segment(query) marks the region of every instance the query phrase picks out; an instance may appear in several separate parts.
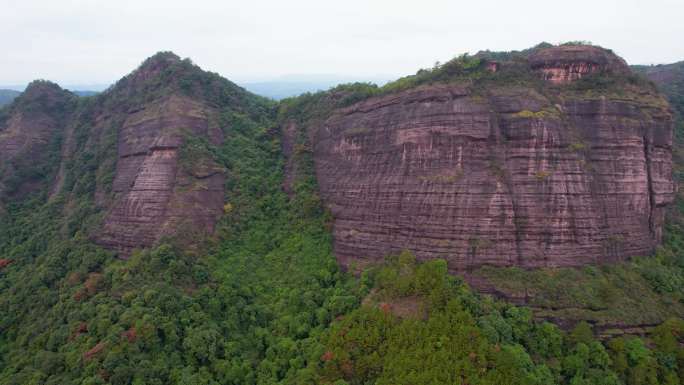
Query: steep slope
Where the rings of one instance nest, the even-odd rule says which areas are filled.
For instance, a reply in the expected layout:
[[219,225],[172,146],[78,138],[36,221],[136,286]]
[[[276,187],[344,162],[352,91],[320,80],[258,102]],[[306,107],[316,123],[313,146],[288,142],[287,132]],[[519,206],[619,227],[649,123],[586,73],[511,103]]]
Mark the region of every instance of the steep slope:
[[[223,213],[225,169],[217,164],[204,149],[203,143],[216,146],[222,144],[230,123],[230,113],[257,118],[268,114],[269,107],[266,101],[252,95],[230,82],[216,75],[202,71],[187,60],[183,60],[170,53],[161,53],[149,59],[137,70],[101,96],[104,105],[111,105],[120,115],[120,127],[118,131],[116,168],[111,187],[112,196],[102,230],[95,236],[96,242],[127,256],[133,249],[151,246],[166,236],[172,236],[182,243],[187,244],[197,240],[199,235],[212,233],[218,217]],[[110,123],[111,119],[105,110],[93,119],[102,127]]]
[[674,315],[684,317],[684,248],[682,181],[684,159],[682,152],[684,125],[680,117],[684,109],[681,96],[684,89],[684,67],[681,62],[670,65],[648,66],[631,66],[634,71],[648,76],[668,98],[677,116],[673,144],[674,181],[678,184],[676,203],[667,208],[662,246],[657,249],[655,255],[601,267],[597,269],[591,266],[581,269],[544,269],[527,271],[515,268],[497,268],[485,267],[468,274],[468,280],[481,291],[497,295],[515,303],[531,307],[537,317],[550,320],[561,325],[571,325],[581,320],[588,321],[603,338],[624,334],[644,333],[654,326]]
[[[70,189],[81,188],[93,191],[96,208],[104,213],[102,225],[89,231],[95,242],[127,258],[134,249],[152,246],[166,236],[184,235],[175,239],[188,244],[199,236],[212,233],[217,219],[223,213],[225,171],[201,151],[202,146],[190,145],[189,140],[219,145],[223,142],[226,111],[218,111],[227,106],[236,113],[249,114],[256,108],[262,113],[269,108],[265,102],[222,78],[202,71],[187,60],[183,60],[171,53],[160,53],[148,59],[134,72],[100,95],[77,103],[74,96],[51,83],[34,82],[14,105],[6,109],[0,136],[0,164],[3,169],[0,193],[20,195],[36,189],[32,184],[49,185],[51,200],[63,194],[68,198]],[[88,154],[86,162],[94,172],[94,180],[77,181],[67,175],[77,163],[76,155]],[[37,174],[13,183],[12,178],[17,172]]]
[[592,74],[597,73],[611,75],[628,75],[629,70],[625,61],[608,50],[596,46],[580,45],[562,45],[540,49],[533,51],[529,57],[530,66],[534,70],[540,72],[544,80],[553,84],[566,84]]
[[[250,94],[226,80],[166,53],[148,59],[138,70],[98,97],[77,101],[64,126],[61,166],[57,158],[52,178],[36,194],[11,200],[0,219],[0,362],[0,384],[71,384],[94,383],[194,384],[209,383],[247,384],[283,382],[306,383],[293,378],[311,378],[313,369],[306,369],[307,361],[317,363],[322,344],[318,337],[334,318],[359,303],[336,266],[312,177],[298,178],[296,197],[291,203],[281,188],[282,174],[278,135],[273,123],[274,107],[263,99]],[[138,183],[175,178],[171,197],[194,194],[194,183],[204,183],[218,172],[226,183],[221,183],[221,218],[213,239],[199,238],[195,229],[161,240],[162,245],[133,253],[125,261],[114,257],[114,253],[91,242],[97,240],[118,206],[138,191],[133,188],[116,192],[116,179],[122,177],[120,150],[136,144],[137,135],[143,143],[139,169],[134,169],[134,188]],[[148,177],[146,162],[155,157],[154,141],[167,140],[177,174],[157,173],[162,178]],[[178,124],[202,128],[199,107],[216,115],[201,134],[178,132]],[[215,124],[223,135],[215,143],[209,133]],[[141,106],[154,118],[150,119],[137,113]],[[186,240],[192,241],[196,248],[187,248]]]
[[527,57],[501,62],[463,57],[438,68],[368,93],[381,94],[343,108],[333,108],[329,115],[308,125],[322,196],[334,217],[335,254],[344,266],[378,261],[385,255],[409,249],[420,259],[445,258],[451,270],[463,270],[485,265],[533,267],[574,266],[613,261],[651,253],[661,240],[665,206],[673,201],[672,162],[672,116],[667,103],[651,85],[631,76],[624,61],[605,49],[589,46],[561,46],[535,50]]
[[[675,139],[676,145],[673,154],[675,158],[675,176],[680,185],[684,180],[684,140],[684,62],[672,63],[674,64],[651,66],[633,66],[635,71],[642,73],[660,87],[659,88],[668,98],[671,104],[678,116],[678,123],[676,124]],[[680,187],[679,192],[684,192]]]
[[29,85],[24,93],[5,109],[0,110],[0,210],[2,210],[2,202],[14,197],[24,196],[46,186],[54,173],[63,131],[68,117],[75,107],[75,96],[53,83],[42,81],[35,81]]
[[[172,83],[163,85],[168,89],[164,94],[135,105],[126,110],[118,134],[116,169],[112,185],[113,201],[105,218],[103,228],[96,238],[97,243],[118,251],[123,256],[128,256],[133,249],[149,247],[166,235],[172,235],[180,231],[203,233],[211,233],[215,222],[222,211],[224,195],[224,170],[205,159],[182,159],[181,149],[187,137],[205,138],[214,145],[221,145],[224,133],[218,124],[219,118],[217,109],[202,97],[196,98],[182,94]],[[179,58],[169,54],[156,56],[148,60],[134,73],[114,87],[105,98],[135,98],[142,93],[147,92],[145,84],[177,71],[173,76],[183,77],[188,70]],[[93,119],[101,125],[110,124],[104,112]]]
[[[407,252],[355,278],[339,270],[332,251],[331,217],[322,207],[315,174],[312,132],[301,128],[321,126],[333,114],[373,96],[410,94],[417,84],[435,77],[444,82],[463,69],[461,59],[437,71],[422,71],[420,76],[404,79],[384,89],[360,84],[339,87],[333,91],[282,102],[276,121],[272,105],[167,52],[147,60],[138,70],[101,95],[67,104],[60,145],[49,151],[55,158],[48,177],[27,194],[6,196],[8,204],[0,219],[0,364],[0,384],[357,384],[463,383],[496,384],[673,383],[684,374],[684,353],[679,344],[684,328],[676,319],[659,326],[648,344],[638,338],[617,338],[605,346],[592,338],[591,329],[584,323],[568,334],[551,324],[535,322],[530,311],[474,294],[461,279],[448,274],[446,261],[434,260],[420,264]],[[173,231],[151,229],[146,217],[120,208],[152,207],[153,218],[174,227],[175,202],[185,198],[213,200],[218,193],[202,183],[217,176],[223,177],[222,218],[214,224],[214,237],[202,237],[180,225]],[[107,227],[128,222],[140,232],[151,236],[119,245],[98,246]],[[501,78],[491,79],[484,68],[496,69],[501,76],[510,76],[509,64],[468,67],[484,81],[500,87]],[[534,84],[536,77],[525,59],[523,75],[512,77],[512,83]],[[149,242],[154,245],[124,259],[114,258]],[[203,234],[201,219],[187,218]],[[286,127],[282,141],[278,126]],[[599,88],[587,82],[591,93]],[[200,247],[187,247],[200,239]]]

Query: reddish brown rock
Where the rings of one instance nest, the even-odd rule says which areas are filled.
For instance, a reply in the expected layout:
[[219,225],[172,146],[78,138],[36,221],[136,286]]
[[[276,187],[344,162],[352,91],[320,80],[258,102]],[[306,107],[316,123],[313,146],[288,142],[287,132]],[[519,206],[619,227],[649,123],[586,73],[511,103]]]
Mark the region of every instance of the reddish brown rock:
[[[53,151],[57,151],[59,137],[64,128],[65,118],[70,112],[74,96],[53,83],[45,81],[37,81],[30,84],[8,109],[6,119],[0,119],[0,198],[5,195],[21,197],[38,190],[49,182],[49,174],[55,165],[48,162]],[[0,201],[0,214],[4,211]],[[21,178],[13,178],[19,173]]]
[[88,331],[88,324],[85,322],[80,322],[79,324],[70,335],[69,340],[72,341],[78,337],[83,334],[86,334]]
[[1,271],[6,267],[13,263],[13,260],[5,258],[0,258],[0,271]]
[[105,350],[106,346],[106,342],[102,341],[97,344],[92,348],[85,352],[84,352],[83,356],[83,360],[87,362],[98,356],[99,354]]
[[498,71],[499,67],[499,63],[498,62],[490,61],[486,63],[486,67],[487,71],[494,73]]
[[6,161],[15,157],[23,152],[27,152],[48,144],[50,137],[61,128],[61,123],[56,115],[64,106],[68,93],[55,84],[42,81],[32,82],[20,97],[6,122],[0,129],[0,160]]
[[120,255],[126,257],[133,249],[151,246],[165,236],[175,235],[180,231],[189,233],[212,232],[215,221],[222,211],[224,178],[221,168],[180,167],[179,151],[186,135],[193,135],[211,138],[216,142],[221,140],[221,131],[218,126],[210,124],[210,117],[216,113],[212,108],[189,98],[173,94],[145,105],[128,115],[119,133],[118,158],[113,188],[116,198],[107,216],[102,230],[97,237],[97,242],[109,248],[119,251]]
[[565,84],[583,77],[590,74],[599,73],[625,74],[630,71],[625,61],[608,50],[596,46],[580,45],[562,45],[538,50],[529,57],[530,64],[533,69],[540,72],[543,78],[553,84]]
[[[224,127],[220,127],[221,115],[230,111],[243,112],[256,98],[230,82],[207,72],[169,52],[162,52],[148,59],[135,71],[98,96],[78,101],[72,94],[49,82],[35,82],[0,117],[0,215],[4,212],[1,199],[45,187],[51,200],[62,199],[65,218],[76,210],[84,197],[93,198],[94,206],[104,214],[101,226],[92,226],[88,235],[97,243],[116,252],[125,259],[135,249],[153,246],[165,237],[182,246],[196,245],[203,235],[213,232],[215,222],[223,211],[225,170],[213,161],[206,151],[196,156],[183,155],[186,141],[192,138],[215,145],[223,144]],[[86,291],[74,294],[80,298],[89,295]],[[13,178],[20,169],[22,178]],[[61,230],[68,233],[69,227],[65,226]]]
[[136,329],[135,326],[131,326],[129,329],[121,333],[121,337],[131,343],[136,341],[138,337],[138,334]]
[[484,265],[535,267],[546,266],[573,266],[619,260],[632,256],[651,253],[662,237],[663,207],[673,200],[672,163],[672,118],[666,102],[652,91],[642,90],[631,94],[634,98],[588,97],[569,93],[554,95],[553,100],[531,89],[507,87],[473,91],[463,86],[433,85],[373,98],[338,111],[313,130],[315,164],[322,196],[334,217],[334,249],[342,265],[362,264],[408,248],[420,259],[445,258],[451,270],[463,270]]

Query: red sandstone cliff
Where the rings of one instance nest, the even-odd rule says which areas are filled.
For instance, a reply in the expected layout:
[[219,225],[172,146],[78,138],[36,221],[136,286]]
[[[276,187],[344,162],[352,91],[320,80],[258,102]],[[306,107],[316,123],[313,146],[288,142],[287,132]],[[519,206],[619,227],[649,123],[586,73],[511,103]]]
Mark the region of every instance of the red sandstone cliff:
[[[550,266],[572,266],[610,261],[651,253],[662,237],[664,206],[673,201],[672,162],[672,117],[666,102],[651,88],[631,85],[617,93],[605,92],[591,93],[547,86],[540,89],[525,85],[477,88],[470,85],[433,84],[374,98],[335,111],[325,122],[313,127],[314,155],[321,194],[334,216],[334,249],[342,265],[376,260],[408,248],[421,259],[445,258],[454,271],[485,265]],[[622,60],[606,51],[579,47],[556,47],[538,52],[530,58],[530,67],[553,85],[563,85],[588,73],[613,74],[629,71]]]
[[[134,249],[152,246],[167,236],[176,240],[194,242],[213,232],[215,222],[223,211],[225,170],[210,159],[201,158],[183,159],[183,148],[188,138],[199,138],[213,145],[222,144],[225,129],[219,123],[221,113],[240,110],[253,96],[226,80],[204,71],[171,53],[160,53],[147,60],[138,69],[98,96],[75,103],[69,109],[56,103],[62,99],[75,97],[54,84],[39,82],[29,88],[1,118],[0,125],[0,194],[16,167],[26,172],[26,165],[14,167],[18,159],[28,163],[40,159],[51,159],[36,179],[48,187],[50,198],[69,200],[75,190],[92,195],[97,207],[103,213],[103,221],[89,234],[95,242],[117,252],[120,257],[127,257]],[[76,166],[82,174],[88,169],[93,173],[94,179],[73,180],[69,173]],[[55,144],[48,154],[47,147],[51,142]],[[89,164],[76,164],[88,160]]]
[[[148,86],[157,83],[162,74],[177,67],[177,71],[183,71],[183,62],[174,54],[158,54],[113,88],[111,97],[139,98],[144,95],[144,102],[132,104],[125,112],[118,131],[116,169],[112,186],[112,200],[107,205],[107,212],[101,229],[94,238],[97,243],[119,252],[121,256],[128,256],[133,249],[152,246],[165,236],[191,238],[201,234],[211,234],[216,221],[222,212],[224,196],[224,173],[220,167],[206,167],[197,160],[182,165],[181,149],[187,137],[202,137],[217,145],[223,141],[223,130],[217,123],[217,107],[201,97],[191,97],[174,85],[179,75],[170,77],[165,85],[163,81],[159,86],[164,88],[164,92],[156,92]],[[108,118],[99,116],[95,120],[106,126]]]
[[[50,163],[55,161],[50,158],[52,148],[58,148],[62,133],[66,124],[66,118],[72,109],[75,96],[52,83],[44,81],[35,81],[28,86],[24,93],[16,99],[14,103],[4,110],[4,115],[0,117],[0,212],[2,212],[2,199],[4,195],[15,196],[23,196],[35,191],[40,187],[48,183],[52,168]],[[18,179],[18,174],[25,177]]]
[[582,45],[562,45],[538,50],[530,55],[529,60],[531,68],[541,72],[543,79],[553,84],[566,84],[590,74],[598,73],[605,74],[629,74],[629,69],[625,61],[608,50],[599,47]]
[[[308,128],[322,197],[334,216],[334,249],[342,264],[371,261],[408,248],[422,259],[444,257],[454,271],[483,265],[566,266],[612,261],[651,252],[661,239],[664,206],[672,201],[672,118],[667,104],[653,88],[635,83],[618,84],[618,89],[572,88],[577,79],[629,75],[623,60],[598,47],[565,46],[536,50],[522,65],[547,83],[540,85],[528,79],[508,83],[438,82],[378,96],[329,112],[321,104],[307,113],[324,118]],[[223,107],[239,108],[247,94],[168,53],[156,55],[105,93],[73,109],[70,93],[39,83],[18,100],[17,106],[34,106],[36,111],[12,107],[0,120],[0,164],[3,168],[0,190],[5,192],[20,161],[39,159],[42,180],[51,183],[51,196],[69,193],[65,189],[88,189],[90,181],[66,181],[76,153],[91,153],[95,158],[94,199],[104,215],[103,224],[92,233],[94,241],[127,257],[133,249],[152,246],[163,237],[212,233],[224,199],[224,169],[207,160],[182,160],[182,149],[188,137],[200,137],[215,145],[221,144],[227,128],[218,124]],[[300,122],[290,121],[284,126],[283,150],[293,153]],[[494,72],[490,63],[484,62],[488,76],[507,77],[508,63],[498,63]],[[299,168],[290,156],[286,163],[285,187],[290,186]],[[57,143],[58,162],[45,163],[56,151],[45,151],[50,143]],[[35,190],[35,185],[12,186],[13,193]]]
[[127,255],[135,248],[149,247],[166,235],[173,235],[180,229],[187,232],[199,231],[211,233],[216,219],[222,211],[224,176],[219,168],[200,172],[190,172],[179,165],[179,152],[186,134],[213,137],[220,142],[222,134],[219,127],[210,125],[209,120],[214,112],[210,107],[186,97],[171,94],[143,106],[128,115],[119,133],[117,166],[113,184],[114,202],[105,219],[103,229],[96,239],[98,243],[118,251],[123,255]]

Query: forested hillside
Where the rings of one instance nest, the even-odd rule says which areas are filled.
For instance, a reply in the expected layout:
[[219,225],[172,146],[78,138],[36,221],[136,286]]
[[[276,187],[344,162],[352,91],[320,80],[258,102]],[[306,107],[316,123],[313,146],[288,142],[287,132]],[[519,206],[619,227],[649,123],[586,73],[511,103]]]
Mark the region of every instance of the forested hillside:
[[[333,256],[332,215],[320,199],[309,128],[325,120],[334,109],[346,107],[373,96],[387,95],[424,84],[447,84],[470,70],[490,82],[481,62],[465,56],[382,87],[358,83],[274,103],[249,93],[217,75],[205,72],[187,60],[169,60],[166,52],[142,65],[165,63],[157,72],[135,72],[104,93],[79,99],[48,85],[63,105],[67,127],[50,138],[45,160],[37,172],[11,174],[12,186],[23,186],[25,193],[2,195],[0,214],[0,384],[507,384],[684,384],[684,322],[679,318],[684,296],[684,233],[675,223],[667,226],[666,241],[655,257],[613,266],[535,272],[543,279],[591,277],[591,283],[569,291],[576,306],[618,317],[636,312],[658,324],[644,337],[645,331],[600,337],[593,318],[580,309],[558,326],[533,311],[471,290],[463,278],[448,274],[447,263],[440,259],[420,263],[408,251],[389,256],[382,262],[345,273]],[[225,174],[222,214],[211,235],[199,235],[188,227],[145,250],[134,250],[126,260],[96,244],[98,232],[119,195],[114,188],[118,134],[139,107],[171,96],[190,99],[196,105],[211,106],[210,126],[219,128],[223,141],[215,142],[207,136],[187,131],[179,149],[178,167],[199,178],[174,190],[177,195],[201,187],[208,168]],[[41,99],[20,98],[0,112],[0,124],[15,110],[30,112]],[[554,311],[554,301],[565,301],[560,286],[545,299]],[[495,81],[517,83],[530,74],[510,75]],[[296,128],[286,138],[280,132],[293,121]],[[581,84],[588,93],[597,85],[591,80]],[[65,156],[60,146],[68,141],[71,151]],[[514,270],[511,283],[524,271]],[[630,307],[641,297],[642,308]],[[486,275],[493,280],[501,270]]]
[[682,258],[682,247],[684,239],[684,201],[682,194],[684,157],[682,151],[684,147],[684,98],[684,67],[681,62],[669,65],[649,66],[631,66],[637,72],[643,74],[651,80],[665,93],[676,115],[673,155],[675,180],[679,187],[675,203],[668,211],[663,246],[655,254],[655,258],[647,257],[634,259],[626,263],[585,269],[558,269],[534,271],[526,271],[518,269],[502,269],[484,268],[473,273],[476,281],[484,277],[490,285],[486,288],[519,303],[533,307],[538,316],[558,322],[575,322],[579,320],[591,320],[597,327],[598,331],[606,337],[622,333],[625,328],[631,331],[643,332],[658,324],[671,315],[684,316],[683,300],[684,296],[684,262]]

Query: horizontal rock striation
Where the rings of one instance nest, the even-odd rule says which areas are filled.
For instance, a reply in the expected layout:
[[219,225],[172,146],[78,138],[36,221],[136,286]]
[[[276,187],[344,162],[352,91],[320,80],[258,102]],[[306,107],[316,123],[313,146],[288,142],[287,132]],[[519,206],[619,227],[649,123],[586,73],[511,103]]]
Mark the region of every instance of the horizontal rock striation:
[[[55,165],[50,163],[50,157],[59,151],[59,143],[65,124],[65,118],[72,108],[74,95],[52,83],[44,81],[37,81],[30,84],[8,109],[6,117],[0,120],[0,198],[6,195],[13,196],[23,196],[36,191],[47,183]],[[0,201],[0,213],[2,204]]]
[[337,111],[314,131],[314,156],[321,194],[334,217],[334,249],[342,265],[363,264],[408,248],[420,259],[445,258],[451,270],[460,271],[485,265],[533,267],[574,266],[620,260],[631,256],[651,253],[662,237],[664,206],[673,201],[672,162],[672,118],[667,105],[657,94],[633,98],[566,94],[549,97],[522,85],[478,90],[452,85],[428,85],[368,100]]
[[224,192],[224,175],[219,169],[197,174],[191,165],[181,166],[180,149],[187,134],[215,139],[216,144],[220,144],[222,134],[220,128],[210,123],[210,117],[215,113],[213,109],[186,97],[171,95],[144,106],[129,114],[119,133],[118,156],[113,191],[116,197],[96,240],[99,244],[118,251],[121,256],[128,256],[133,249],[151,246],[165,236],[176,235],[180,233],[212,232],[215,221],[222,211]]
[[590,74],[603,73],[624,74],[629,73],[629,68],[624,60],[614,54],[610,51],[597,46],[575,45],[564,45],[537,50],[529,58],[532,69],[539,71],[544,79],[554,84],[566,84]]
[[[186,249],[198,246],[205,235],[213,233],[216,222],[224,210],[225,169],[214,158],[212,147],[222,145],[233,116],[253,116],[270,113],[271,107],[268,103],[216,74],[207,72],[170,52],[161,52],[144,61],[137,69],[97,96],[80,99],[50,82],[36,81],[8,107],[0,111],[0,216],[7,211],[1,203],[29,189],[46,192],[47,199],[62,206],[64,217],[69,218],[84,207],[103,213],[88,229],[88,236],[96,243],[114,251],[125,259],[135,250],[150,247],[167,240]],[[60,229],[66,233],[72,229],[65,225]]]

